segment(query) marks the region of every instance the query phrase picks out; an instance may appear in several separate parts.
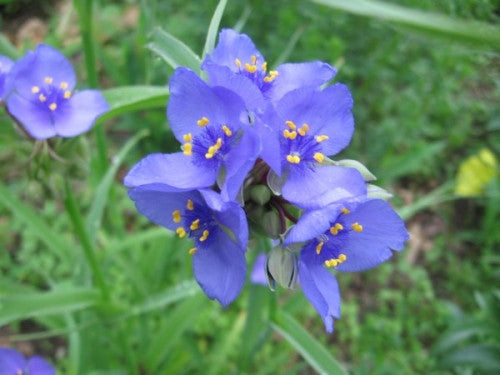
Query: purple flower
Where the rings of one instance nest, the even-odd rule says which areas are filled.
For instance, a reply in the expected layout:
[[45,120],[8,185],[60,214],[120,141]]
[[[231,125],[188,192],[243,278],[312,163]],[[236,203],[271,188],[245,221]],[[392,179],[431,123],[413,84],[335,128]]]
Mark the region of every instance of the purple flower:
[[12,91],[7,100],[7,110],[23,127],[34,139],[46,139],[57,135],[63,137],[73,137],[89,130],[94,123],[97,117],[107,111],[109,107],[99,90],[84,90],[74,93],[76,79],[72,64],[59,51],[50,46],[41,44],[33,51],[28,51],[26,55],[15,64],[11,71],[12,77]]
[[0,102],[4,101],[3,100],[7,95],[9,91],[8,79],[8,74],[10,71],[14,63],[11,59],[5,56],[1,55],[0,56]]
[[252,269],[250,277],[250,281],[255,284],[266,285],[268,285],[268,282],[265,269],[266,261],[266,254],[264,253],[260,253],[255,260]]
[[340,295],[337,282],[333,274],[329,272],[328,267],[341,272],[357,272],[374,267],[388,260],[392,255],[391,249],[398,251],[403,249],[405,242],[409,236],[402,220],[386,201],[378,199],[373,199],[358,203],[347,203],[343,205],[331,205],[322,209],[304,213],[300,220],[290,231],[285,241],[285,245],[306,241],[299,254],[299,278],[304,294],[323,319],[327,332],[333,332],[333,319],[340,318]]
[[246,269],[245,253],[248,241],[248,228],[245,215],[241,207],[235,202],[224,202],[220,195],[210,190],[180,191],[164,184],[155,182],[154,172],[151,172],[150,183],[138,185],[129,189],[129,196],[134,201],[139,212],[155,223],[175,231],[180,238],[190,238],[195,244],[188,252],[193,255],[193,267],[195,278],[207,296],[218,301],[225,307],[237,297],[244,285]]
[[53,366],[43,358],[39,356],[33,356],[27,359],[20,353],[13,349],[7,348],[0,348],[0,375],[55,375],[55,370]]
[[[177,68],[170,81],[170,97],[167,111],[167,115],[174,135],[182,144],[182,152],[164,157],[168,160],[171,174],[181,173],[186,174],[189,178],[181,177],[176,174],[175,179],[169,179],[169,185],[188,190],[207,187],[213,185],[217,179],[221,186],[222,194],[229,200],[234,199],[239,191],[244,179],[253,166],[259,154],[261,145],[255,130],[247,126],[249,121],[243,102],[240,97],[230,90],[220,87],[213,88],[209,86],[191,70],[184,68]],[[183,181],[173,181],[179,177]]]

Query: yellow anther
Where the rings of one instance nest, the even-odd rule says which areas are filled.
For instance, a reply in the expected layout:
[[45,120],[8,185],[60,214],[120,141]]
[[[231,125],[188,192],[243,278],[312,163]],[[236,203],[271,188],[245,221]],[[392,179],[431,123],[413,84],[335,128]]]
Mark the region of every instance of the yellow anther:
[[338,258],[338,260],[340,263],[344,263],[342,262],[346,261],[347,258],[345,254],[340,254]]
[[236,67],[237,65],[240,69],[242,65],[242,64],[240,60],[237,58],[235,60]]
[[49,109],[52,111],[55,111],[57,109],[57,105],[56,103],[52,103],[49,105]]
[[296,126],[293,121],[287,121],[285,122],[286,126],[287,126],[292,130],[296,130]]
[[192,248],[188,251],[189,255],[194,255],[192,254],[196,253],[197,249],[198,248],[194,247]]
[[251,61],[253,65],[256,65],[257,59],[258,58],[254,55],[251,56]]
[[267,71],[267,62],[263,62],[261,66],[261,68],[264,72]]
[[221,147],[222,145],[222,138],[218,138],[215,145],[209,147],[208,151],[205,155],[205,156],[207,159],[211,159],[217,152]]
[[202,242],[206,240],[208,238],[209,232],[208,230],[204,230],[201,237],[200,237],[199,241]]
[[66,90],[68,87],[68,83],[63,81],[63,82],[60,83],[60,88],[64,90]]
[[198,229],[200,220],[201,219],[197,219],[193,221],[190,226],[190,230],[194,230]]
[[245,70],[246,70],[250,73],[255,73],[257,69],[257,66],[256,65],[252,65],[247,63],[245,63]]
[[63,95],[65,99],[69,99],[71,96],[72,95],[70,91],[66,90],[68,91],[65,91]]
[[327,260],[324,262],[325,264],[328,268],[335,267],[339,264],[339,263],[337,259],[329,259],[331,260]]
[[182,147],[183,153],[184,155],[189,156],[192,154],[192,144],[190,143],[185,143]]
[[178,234],[179,238],[181,238],[185,237],[186,233],[185,229],[182,227],[178,227],[176,230],[177,236]]
[[330,233],[333,235],[337,235],[339,231],[344,229],[344,228],[340,223],[336,223],[335,225],[330,228]]
[[319,143],[329,139],[329,136],[325,135],[319,135],[315,137],[316,141]]
[[344,207],[341,209],[341,212],[344,214],[349,214],[350,212],[350,210]]
[[316,152],[313,156],[313,157],[318,163],[322,163],[325,159],[325,157],[322,153]]
[[183,140],[186,142],[191,142],[192,140],[192,134],[190,133],[185,134],[183,136]]
[[192,200],[188,199],[186,206],[187,209],[190,210],[194,210],[194,204]]
[[296,131],[302,136],[305,136],[306,134],[309,130],[309,126],[307,124],[303,124],[303,126]]
[[357,232],[361,232],[363,230],[363,226],[361,225],[357,222],[356,222],[351,225],[351,227],[352,229]]
[[286,128],[283,132],[283,136],[288,139],[293,140],[297,137],[297,133],[294,131],[290,131],[287,129]]
[[181,214],[180,210],[176,210],[172,212],[173,220],[175,223],[179,223],[181,220]]
[[297,155],[292,155],[290,154],[286,156],[286,160],[291,163],[293,164],[297,164],[300,163],[301,160],[299,156]]
[[225,125],[223,125],[222,128],[223,131],[227,137],[233,136],[232,135],[232,131]]
[[44,78],[44,82],[47,84],[51,84],[53,82],[53,78],[52,77],[48,77],[48,76]]
[[263,81],[268,83],[274,81],[275,79],[278,75],[278,71],[272,70],[274,71],[270,71],[268,76],[264,77]]
[[201,127],[202,127],[206,126],[209,122],[209,119],[206,117],[202,117],[201,119],[197,121],[197,125]]
[[46,101],[46,97],[42,94],[40,94],[39,97],[40,102],[44,102]]
[[41,89],[37,86],[33,86],[31,90],[33,94],[37,94],[40,90]]
[[222,144],[222,138],[218,138],[215,145],[217,151],[218,150],[221,148]]
[[324,242],[322,241],[318,243],[316,247],[316,254],[318,254],[319,255],[321,251],[324,244]]

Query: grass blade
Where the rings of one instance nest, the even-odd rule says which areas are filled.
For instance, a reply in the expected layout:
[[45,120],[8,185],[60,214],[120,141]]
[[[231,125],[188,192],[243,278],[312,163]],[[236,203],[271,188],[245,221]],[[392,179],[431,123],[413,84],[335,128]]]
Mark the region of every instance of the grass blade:
[[274,321],[271,324],[272,328],[282,335],[303,357],[318,373],[332,375],[347,375],[346,371],[340,365],[331,355],[325,347],[311,336],[293,317],[282,311],[276,314]]
[[200,72],[200,68],[201,62],[199,57],[184,43],[169,33],[157,27],[152,33],[151,38],[151,42],[146,45],[146,47],[155,53],[174,69],[180,66],[184,66],[189,68],[198,73]]
[[207,34],[206,40],[202,56],[204,57],[207,53],[211,52],[214,48],[216,38],[220,24],[223,13],[227,4],[227,0],[220,0],[216,8],[211,20]]
[[444,37],[454,42],[460,42],[469,44],[476,48],[482,47],[488,50],[500,50],[500,27],[493,25],[476,21],[468,21],[456,19],[441,14],[422,11],[374,0],[352,0],[348,1],[340,0],[311,0],[314,2],[355,14],[361,16],[377,18],[421,32],[433,36]]

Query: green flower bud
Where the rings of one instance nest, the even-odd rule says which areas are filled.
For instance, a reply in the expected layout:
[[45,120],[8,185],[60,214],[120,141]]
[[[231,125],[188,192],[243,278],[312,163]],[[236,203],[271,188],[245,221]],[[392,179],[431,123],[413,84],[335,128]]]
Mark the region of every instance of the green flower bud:
[[333,164],[339,166],[347,167],[357,169],[362,175],[366,182],[367,181],[371,181],[376,180],[376,178],[368,169],[368,168],[361,163],[355,160],[349,159],[343,159],[345,160],[334,161]]
[[265,204],[270,200],[271,196],[271,192],[269,188],[267,186],[263,185],[254,185],[256,186],[251,186],[249,190],[249,195],[252,200],[260,205],[264,205]]
[[281,231],[281,223],[280,218],[277,212],[273,210],[264,213],[261,220],[262,227],[265,233],[271,238],[276,239],[280,237]]
[[298,264],[296,256],[292,251],[279,245],[273,248],[269,253],[266,262],[266,273],[269,285],[272,290],[275,290],[276,282],[283,287],[291,289],[295,288],[297,280],[298,270]]

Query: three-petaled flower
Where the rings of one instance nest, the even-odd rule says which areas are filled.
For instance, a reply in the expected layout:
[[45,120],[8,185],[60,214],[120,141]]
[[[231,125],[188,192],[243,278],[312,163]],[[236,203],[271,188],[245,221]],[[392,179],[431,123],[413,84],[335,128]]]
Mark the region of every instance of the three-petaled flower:
[[41,44],[36,47],[35,51],[28,51],[24,57],[16,62],[10,71],[12,83],[6,101],[8,111],[33,138],[43,140],[57,135],[63,137],[72,137],[80,134],[90,129],[98,116],[107,111],[110,108],[99,90],[84,90],[74,93],[76,79],[72,64],[57,50],[50,46]]
[[55,375],[55,369],[50,363],[40,356],[33,356],[27,359],[20,353],[14,349],[6,348],[0,348],[0,374],[5,375]]

